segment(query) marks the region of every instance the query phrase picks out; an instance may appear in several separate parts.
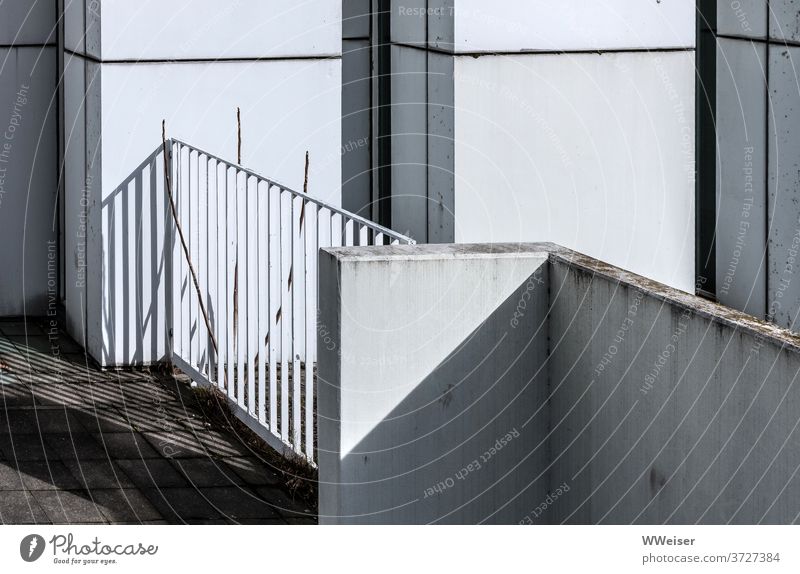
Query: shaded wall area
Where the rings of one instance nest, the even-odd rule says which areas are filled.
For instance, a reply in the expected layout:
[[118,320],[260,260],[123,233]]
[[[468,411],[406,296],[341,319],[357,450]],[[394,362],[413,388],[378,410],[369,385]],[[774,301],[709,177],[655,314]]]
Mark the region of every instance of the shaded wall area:
[[0,316],[43,315],[56,312],[59,279],[58,262],[57,156],[56,41],[56,0],[10,1],[0,3],[0,245]]
[[[329,251],[327,268],[321,270],[321,323],[334,348],[319,363],[321,522],[433,522],[550,524],[571,523],[792,523],[800,513],[800,455],[797,374],[800,367],[800,341],[790,332],[552,244],[368,248]],[[461,342],[432,362],[429,347],[460,332]],[[487,459],[479,446],[490,436],[500,441]],[[524,267],[533,253],[547,260],[537,270]],[[520,431],[503,445],[503,427]],[[441,396],[452,396],[450,412],[442,408]],[[403,316],[403,323],[391,322],[392,312]],[[476,324],[470,328],[462,324],[463,314]],[[395,356],[395,369],[380,364]],[[498,385],[515,392],[497,394]],[[469,393],[472,380],[481,391]]]
[[554,503],[546,519],[554,523],[791,523],[800,513],[800,483],[795,480],[800,458],[798,435],[800,388],[795,384],[800,363],[796,338],[743,314],[672,291],[662,286],[588,259],[571,255],[551,257],[550,371],[553,483],[567,482],[571,494]]
[[704,149],[698,157],[699,180],[698,201],[708,206],[708,213],[700,220],[702,243],[710,246],[710,237],[715,241],[702,256],[706,266],[705,275],[716,283],[713,293],[724,304],[767,319],[782,327],[798,331],[796,321],[800,305],[800,287],[796,278],[798,249],[800,245],[800,215],[797,204],[797,192],[800,185],[800,149],[797,131],[800,96],[797,75],[797,61],[800,56],[800,6],[788,0],[750,0],[739,2],[701,2],[699,14],[704,26],[700,38],[701,97],[707,118],[700,131]]

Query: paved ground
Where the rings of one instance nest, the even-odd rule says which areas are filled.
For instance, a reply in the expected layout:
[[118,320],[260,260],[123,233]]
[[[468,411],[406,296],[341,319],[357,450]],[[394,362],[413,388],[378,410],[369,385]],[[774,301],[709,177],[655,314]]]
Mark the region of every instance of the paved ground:
[[316,523],[315,515],[302,504],[291,499],[282,487],[280,475],[232,434],[211,429],[199,413],[168,386],[169,382],[142,372],[103,372],[89,366],[81,348],[63,334],[51,338],[42,324],[0,321],[0,523]]

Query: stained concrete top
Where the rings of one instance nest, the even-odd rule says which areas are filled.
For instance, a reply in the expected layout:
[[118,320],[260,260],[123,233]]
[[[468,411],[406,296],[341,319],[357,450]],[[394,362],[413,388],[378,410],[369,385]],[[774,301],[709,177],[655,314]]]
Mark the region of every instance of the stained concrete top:
[[671,305],[719,322],[796,352],[800,352],[800,335],[758,318],[686,292],[671,287],[559,245],[547,242],[525,243],[443,244],[348,247],[336,247],[321,249],[339,261],[386,261],[521,257],[546,257],[552,262],[559,262],[581,269],[587,273],[599,276],[639,290],[652,297],[665,301]]

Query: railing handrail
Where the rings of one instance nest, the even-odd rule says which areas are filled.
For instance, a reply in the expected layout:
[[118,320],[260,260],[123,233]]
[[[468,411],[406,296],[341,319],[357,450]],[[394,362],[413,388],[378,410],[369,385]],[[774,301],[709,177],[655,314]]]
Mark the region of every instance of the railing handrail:
[[220,157],[203,149],[199,148],[180,139],[174,137],[169,140],[171,144],[176,143],[195,151],[229,167],[233,168],[268,184],[315,204],[319,207],[340,215],[384,235],[408,244],[416,244],[415,240],[378,224],[365,218],[349,212],[302,192],[297,191],[283,184],[262,175],[250,169]]

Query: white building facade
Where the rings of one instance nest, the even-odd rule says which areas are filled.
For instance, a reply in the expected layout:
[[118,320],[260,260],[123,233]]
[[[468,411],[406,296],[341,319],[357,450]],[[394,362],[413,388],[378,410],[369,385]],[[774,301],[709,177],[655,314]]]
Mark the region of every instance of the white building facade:
[[[305,151],[310,153],[309,194],[425,243],[552,241],[688,292],[700,291],[734,307],[791,326],[800,304],[795,282],[780,290],[794,251],[797,210],[793,203],[796,138],[791,126],[797,95],[790,73],[798,41],[790,25],[799,12],[790,2],[758,0],[744,2],[603,0],[510,0],[498,6],[472,0],[312,0],[298,4],[276,0],[129,2],[118,0],[9,0],[0,5],[1,129],[14,129],[13,160],[1,177],[2,268],[21,271],[0,275],[0,315],[43,315],[61,305],[68,330],[105,366],[158,362],[168,355],[165,231],[168,217],[159,152],[162,118],[168,134],[231,161],[238,158],[236,109],[241,109],[242,165],[295,189],[302,189]],[[742,205],[751,200],[754,215],[743,243],[740,234]],[[747,187],[740,172],[749,160],[755,187]]]
[[166,358],[168,344],[165,227],[170,215],[164,200],[162,157],[152,155],[161,149],[161,120],[165,119],[169,137],[177,137],[221,157],[238,160],[237,107],[241,112],[242,164],[297,189],[302,189],[305,151],[309,152],[312,163],[310,192],[332,203],[339,204],[340,164],[339,160],[341,71],[340,54],[341,7],[335,2],[317,0],[300,5],[283,2],[250,0],[221,4],[213,1],[141,2],[67,0],[64,23],[65,217],[65,304],[68,329],[102,365],[146,364]]
[[[694,291],[695,175],[695,5],[691,0],[667,2],[521,0],[495,5],[469,0],[417,0],[410,2],[373,3],[372,62],[383,82],[373,81],[372,106],[391,105],[391,113],[373,115],[373,163],[373,174],[390,165],[385,176],[372,177],[372,188],[391,198],[382,222],[425,242],[483,242],[551,240],[688,291]],[[356,175],[370,152],[351,144],[363,138],[369,122],[355,114],[344,113],[345,143],[359,151],[345,154],[343,172]],[[365,77],[370,61],[363,56],[368,36],[344,49],[344,73],[360,64]],[[380,204],[380,193],[368,191],[368,178],[345,179],[344,192]]]

